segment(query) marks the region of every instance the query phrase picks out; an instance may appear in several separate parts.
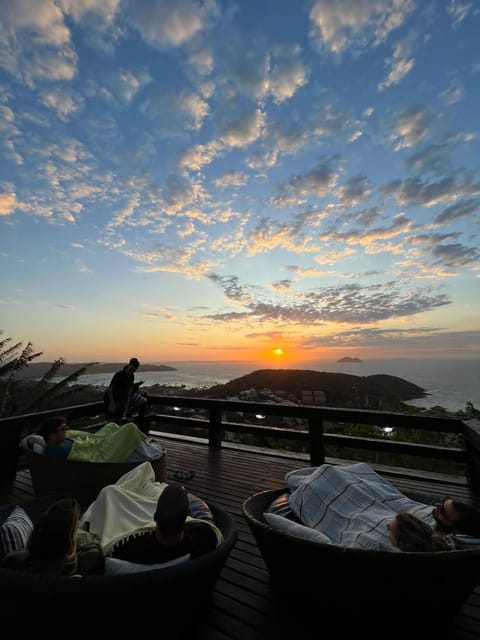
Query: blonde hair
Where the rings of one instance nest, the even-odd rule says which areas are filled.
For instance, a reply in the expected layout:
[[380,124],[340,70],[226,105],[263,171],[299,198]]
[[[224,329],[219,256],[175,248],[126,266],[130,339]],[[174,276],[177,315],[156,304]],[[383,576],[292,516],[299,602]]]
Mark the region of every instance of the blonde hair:
[[403,551],[416,552],[425,551],[427,552],[452,550],[452,548],[447,539],[442,535],[436,532],[426,523],[413,514],[405,511],[400,511],[396,517],[396,521],[395,536],[398,548]]

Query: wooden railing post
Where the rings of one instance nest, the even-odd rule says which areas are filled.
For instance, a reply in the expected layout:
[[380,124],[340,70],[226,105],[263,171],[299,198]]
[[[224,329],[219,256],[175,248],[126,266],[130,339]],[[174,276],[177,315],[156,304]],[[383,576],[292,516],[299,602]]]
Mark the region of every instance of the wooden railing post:
[[222,418],[222,413],[221,409],[212,406],[209,410],[209,447],[216,448],[220,448],[223,439]]
[[323,435],[323,421],[311,415],[308,419],[309,442],[310,460],[312,466],[319,466],[325,462],[324,440]]

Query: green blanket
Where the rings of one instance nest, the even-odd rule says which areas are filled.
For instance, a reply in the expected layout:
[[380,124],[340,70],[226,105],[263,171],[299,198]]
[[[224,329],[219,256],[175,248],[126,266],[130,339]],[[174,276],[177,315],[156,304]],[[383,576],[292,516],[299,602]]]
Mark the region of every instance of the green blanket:
[[140,444],[148,440],[148,437],[140,431],[134,423],[130,423],[120,426],[112,422],[107,424],[95,433],[91,433],[75,430],[69,430],[68,435],[74,442],[68,456],[68,460],[96,462],[124,462],[135,450]]

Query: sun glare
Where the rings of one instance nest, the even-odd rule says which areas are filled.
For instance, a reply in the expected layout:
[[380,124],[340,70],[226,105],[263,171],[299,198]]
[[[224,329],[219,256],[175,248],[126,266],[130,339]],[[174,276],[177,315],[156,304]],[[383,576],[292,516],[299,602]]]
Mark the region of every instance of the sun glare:
[[283,349],[279,348],[277,348],[273,350],[273,354],[276,356],[282,356],[284,354]]

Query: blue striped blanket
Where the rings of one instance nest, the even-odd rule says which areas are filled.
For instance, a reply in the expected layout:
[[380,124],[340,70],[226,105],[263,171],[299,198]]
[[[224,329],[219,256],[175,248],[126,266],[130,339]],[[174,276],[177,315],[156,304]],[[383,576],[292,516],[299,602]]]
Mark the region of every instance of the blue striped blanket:
[[372,550],[397,550],[389,541],[389,532],[387,526],[399,511],[406,510],[414,514],[433,527],[435,523],[432,513],[433,505],[427,505],[411,500],[378,474],[367,463],[357,463],[349,465],[337,466],[325,464],[319,467],[302,469],[287,473],[285,477],[286,485],[290,490],[289,503],[292,510],[302,523],[323,533],[335,544]]

